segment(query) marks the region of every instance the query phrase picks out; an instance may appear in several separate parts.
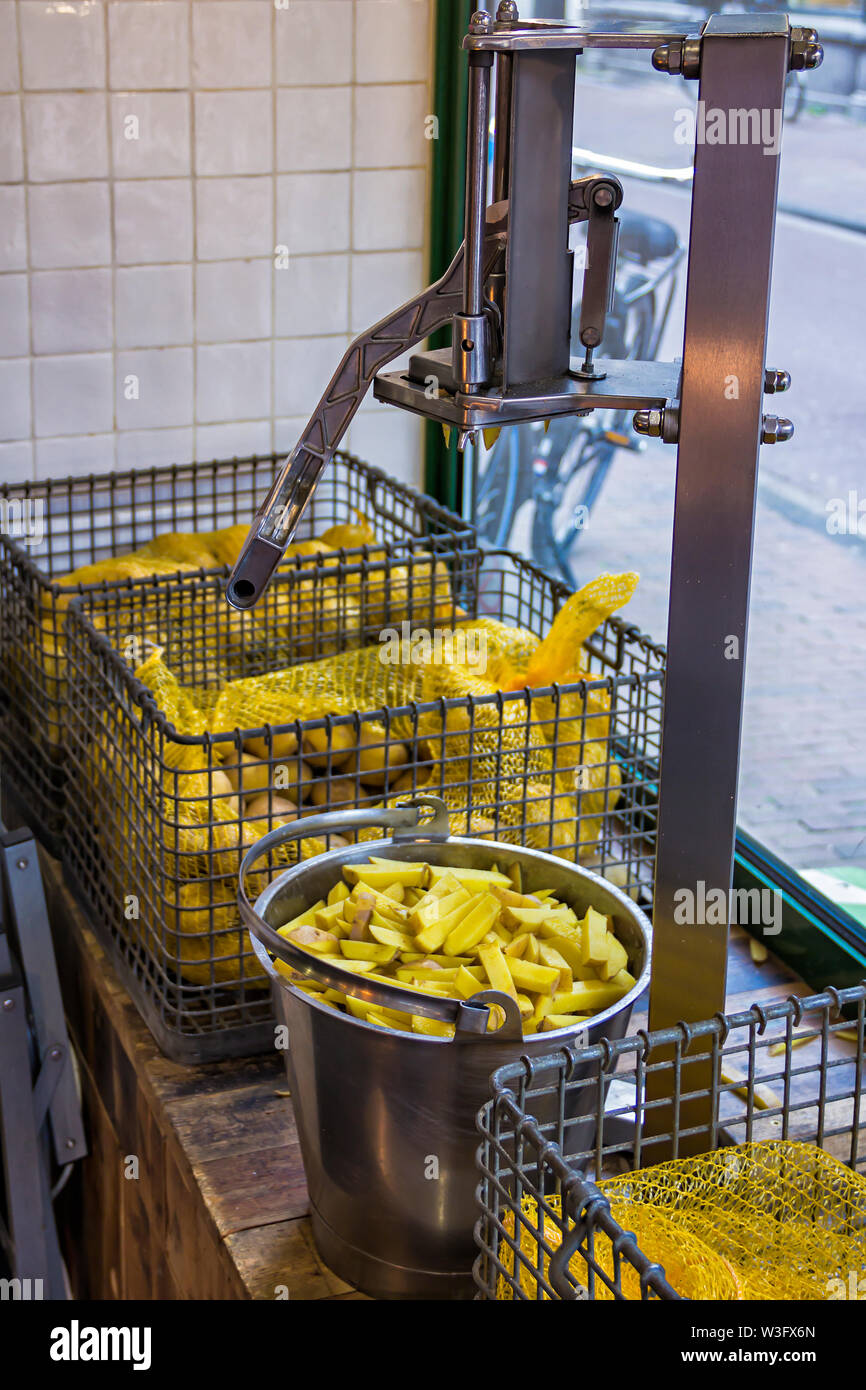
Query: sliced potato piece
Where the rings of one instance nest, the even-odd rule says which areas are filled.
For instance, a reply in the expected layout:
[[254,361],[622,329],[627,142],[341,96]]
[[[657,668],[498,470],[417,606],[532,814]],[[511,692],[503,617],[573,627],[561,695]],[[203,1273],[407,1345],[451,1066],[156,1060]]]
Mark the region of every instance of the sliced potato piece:
[[514,984],[522,990],[543,995],[552,995],[561,974],[558,969],[516,958],[506,956],[505,960]]
[[341,940],[339,944],[342,954],[349,959],[370,961],[380,964],[389,964],[394,961],[397,954],[397,947],[373,942],[350,940]]
[[352,885],[360,883],[381,891],[395,883],[407,886],[422,886],[426,880],[427,866],[422,863],[404,863],[400,861],[382,860],[375,863],[346,865],[343,870],[343,875],[346,882]]

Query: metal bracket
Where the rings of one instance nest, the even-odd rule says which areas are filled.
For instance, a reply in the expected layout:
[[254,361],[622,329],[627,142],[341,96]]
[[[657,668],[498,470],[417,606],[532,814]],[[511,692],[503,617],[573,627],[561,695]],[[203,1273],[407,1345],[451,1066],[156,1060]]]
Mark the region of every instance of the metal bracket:
[[[8,1232],[1,1231],[10,1254],[13,1275],[39,1290],[35,1297],[66,1299],[66,1283],[53,1214],[50,1176],[51,1148],[58,1164],[64,1167],[87,1152],[69,1040],[66,1028],[35,842],[27,829],[7,834],[0,823],[0,1145],[5,1183]],[[34,1081],[34,1054],[39,1068]]]

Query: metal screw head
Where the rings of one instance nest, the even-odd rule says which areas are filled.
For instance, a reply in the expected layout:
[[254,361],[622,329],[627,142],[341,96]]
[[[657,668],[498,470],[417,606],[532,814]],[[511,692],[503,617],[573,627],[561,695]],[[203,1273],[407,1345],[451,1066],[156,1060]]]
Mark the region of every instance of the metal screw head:
[[519,18],[518,7],[514,0],[500,0],[496,17],[498,23],[515,23]]
[[15,1004],[14,1000],[11,998],[7,998],[3,1001],[2,1006],[3,1010],[7,1012],[14,1010]]
[[65,1147],[67,1150],[71,1150],[75,1148],[75,1140],[71,1138],[67,1138],[65,1142]]
[[593,195],[593,201],[599,207],[606,207],[610,206],[613,200],[613,191],[608,187],[603,185],[596,189]]
[[638,410],[633,417],[633,427],[636,433],[650,437],[661,437],[663,425],[663,410],[656,408]]
[[62,1049],[57,1045],[49,1050],[48,1057],[53,1061],[58,1061],[62,1059],[63,1055]]
[[25,870],[28,866],[29,862],[25,857],[16,861],[16,867],[20,870]]
[[676,73],[680,71],[682,55],[682,49],[679,42],[664,44],[655,49],[652,54],[652,65],[654,69],[661,72]]
[[788,419],[765,414],[762,418],[761,443],[766,444],[773,444],[786,441],[792,437],[794,433],[793,422]]
[[489,13],[483,10],[479,10],[474,12],[470,20],[469,29],[471,33],[488,33],[492,26],[492,19]]
[[787,391],[790,387],[791,383],[791,374],[784,370],[772,369],[766,369],[764,376],[764,393],[771,394]]
[[791,71],[813,70],[820,66],[823,60],[823,49],[818,40],[818,34],[814,28],[796,27],[791,30],[791,43],[788,66]]

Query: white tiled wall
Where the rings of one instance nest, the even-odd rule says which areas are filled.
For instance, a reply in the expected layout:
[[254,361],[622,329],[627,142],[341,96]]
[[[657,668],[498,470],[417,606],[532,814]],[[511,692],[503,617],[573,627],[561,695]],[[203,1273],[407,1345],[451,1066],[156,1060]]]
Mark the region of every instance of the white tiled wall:
[[[291,448],[351,337],[424,286],[428,178],[432,0],[0,0],[0,481],[44,477]],[[420,483],[420,426],[412,417],[369,400],[355,419],[348,442],[355,451],[415,484]]]

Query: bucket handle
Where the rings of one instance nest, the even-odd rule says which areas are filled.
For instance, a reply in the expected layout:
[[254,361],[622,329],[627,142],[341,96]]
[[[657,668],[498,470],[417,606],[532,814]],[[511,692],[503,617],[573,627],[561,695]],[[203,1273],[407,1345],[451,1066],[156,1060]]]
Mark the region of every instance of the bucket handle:
[[[273,965],[269,952],[304,975],[335,990],[373,1005],[427,1017],[455,1025],[455,1037],[498,1040],[522,1040],[522,1023],[516,1003],[511,997],[497,990],[482,991],[467,1001],[437,997],[373,980],[321,961],[312,953],[299,948],[269,925],[256,911],[247,894],[244,880],[255,863],[279,846],[296,839],[370,827],[393,828],[395,840],[447,840],[449,831],[447,806],[437,797],[419,796],[394,808],[325,813],[274,828],[244,854],[239,870],[238,905],[254,951],[267,976],[281,985],[287,984]],[[505,1022],[496,1032],[486,1032],[491,1005],[496,1004],[503,1011]],[[423,825],[419,814],[425,807],[434,811],[433,820]]]

